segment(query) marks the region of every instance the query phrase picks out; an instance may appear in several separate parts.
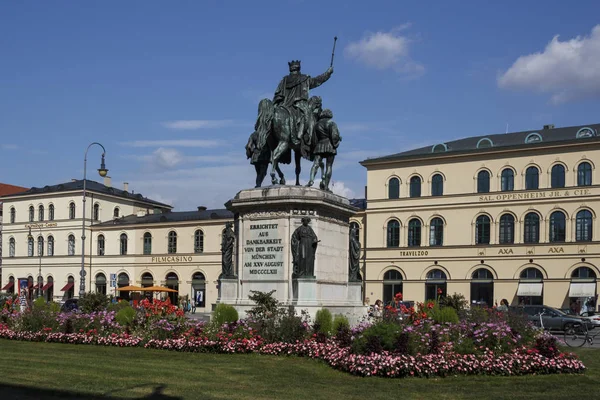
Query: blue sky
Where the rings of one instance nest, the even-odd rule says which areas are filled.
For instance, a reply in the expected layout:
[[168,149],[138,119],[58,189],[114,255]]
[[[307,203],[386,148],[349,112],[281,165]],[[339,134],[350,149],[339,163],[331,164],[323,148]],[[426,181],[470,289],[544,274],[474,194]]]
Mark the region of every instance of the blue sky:
[[[358,161],[463,137],[504,132],[508,123],[510,131],[537,129],[548,123],[563,126],[600,122],[600,26],[600,4],[596,1],[563,2],[483,1],[402,2],[398,1],[342,2],[283,0],[275,1],[131,1],[125,2],[25,1],[0,3],[0,182],[26,186],[44,186],[82,177],[84,150],[91,141],[100,141],[107,149],[107,164],[115,187],[127,180],[134,191],[170,203],[180,210],[202,205],[220,207],[239,190],[253,186],[253,169],[245,159],[244,146],[255,122],[258,100],[271,96],[291,59],[301,59],[304,74],[318,75],[329,67],[333,37],[338,36],[333,77],[311,94],[322,96],[324,106],[333,110],[343,138],[334,167],[334,190],[349,197],[362,197],[367,173]],[[89,153],[89,169],[97,168],[101,152],[95,147]],[[294,169],[287,165],[284,170],[291,182]],[[306,181],[310,164],[305,161],[303,177]]]

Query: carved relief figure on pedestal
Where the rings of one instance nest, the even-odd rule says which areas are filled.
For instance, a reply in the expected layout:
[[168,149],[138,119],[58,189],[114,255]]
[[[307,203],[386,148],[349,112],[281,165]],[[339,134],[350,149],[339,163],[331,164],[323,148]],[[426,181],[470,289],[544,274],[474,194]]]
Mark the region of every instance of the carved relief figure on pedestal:
[[235,275],[233,261],[233,252],[234,248],[235,236],[233,229],[233,222],[227,222],[223,233],[221,246],[222,260],[222,269],[221,278],[235,278]]
[[291,247],[293,262],[293,277],[296,278],[302,277],[309,278],[315,278],[314,273],[315,255],[317,247],[319,241],[315,233],[309,225],[310,221],[309,217],[302,217],[302,225],[295,230],[291,238]]

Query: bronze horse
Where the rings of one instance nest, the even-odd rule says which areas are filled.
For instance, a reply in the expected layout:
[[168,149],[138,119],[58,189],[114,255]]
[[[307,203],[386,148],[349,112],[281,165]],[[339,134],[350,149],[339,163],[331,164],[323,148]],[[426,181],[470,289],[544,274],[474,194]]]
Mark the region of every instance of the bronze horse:
[[[291,151],[294,151],[296,185],[300,185],[301,161],[302,157],[310,159],[306,148],[303,156],[303,141],[296,145],[292,142],[291,137],[294,127],[294,119],[290,110],[284,106],[275,106],[270,99],[264,99],[259,102],[258,113],[258,118],[254,129],[258,132],[258,145],[260,149],[263,146],[268,145],[271,151],[271,176],[273,185],[279,184],[286,185],[285,177],[279,168],[279,163],[287,164],[291,164]],[[321,100],[319,96],[314,96],[309,99],[309,108],[310,112],[308,118],[315,118],[314,110],[320,110]],[[315,126],[313,124],[304,124],[306,132],[309,125]],[[279,182],[276,177],[276,170],[279,175],[280,179]],[[311,144],[315,143],[311,137]]]

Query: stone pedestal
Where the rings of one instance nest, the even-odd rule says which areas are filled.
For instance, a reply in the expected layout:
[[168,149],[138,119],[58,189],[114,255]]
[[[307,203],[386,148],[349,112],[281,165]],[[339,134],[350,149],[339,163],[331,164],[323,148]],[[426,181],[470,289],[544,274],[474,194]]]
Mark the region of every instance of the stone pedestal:
[[[357,210],[351,206],[348,199],[319,189],[299,186],[272,186],[241,191],[225,205],[235,214],[236,253],[234,259],[236,263],[236,297],[233,299],[233,282],[222,280],[219,302],[235,306],[242,316],[253,304],[248,298],[252,291],[268,292],[275,289],[274,296],[285,305],[294,305],[298,311],[305,309],[313,316],[319,308],[329,308],[332,313],[342,313],[347,315],[351,321],[355,321],[367,312],[362,302],[362,283],[348,282],[349,234],[349,219]],[[294,278],[290,244],[292,233],[300,226],[303,216],[311,219],[310,225],[320,241],[316,248],[314,278]]]

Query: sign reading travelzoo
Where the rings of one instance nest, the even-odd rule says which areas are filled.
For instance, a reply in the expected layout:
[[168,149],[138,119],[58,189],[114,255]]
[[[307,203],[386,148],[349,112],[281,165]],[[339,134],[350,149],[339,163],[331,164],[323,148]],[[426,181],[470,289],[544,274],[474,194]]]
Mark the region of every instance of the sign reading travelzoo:
[[260,280],[283,279],[284,275],[284,253],[283,236],[279,230],[279,224],[275,223],[265,224],[258,223],[254,224],[250,224],[249,229],[244,232],[243,255],[243,279],[248,280]]

